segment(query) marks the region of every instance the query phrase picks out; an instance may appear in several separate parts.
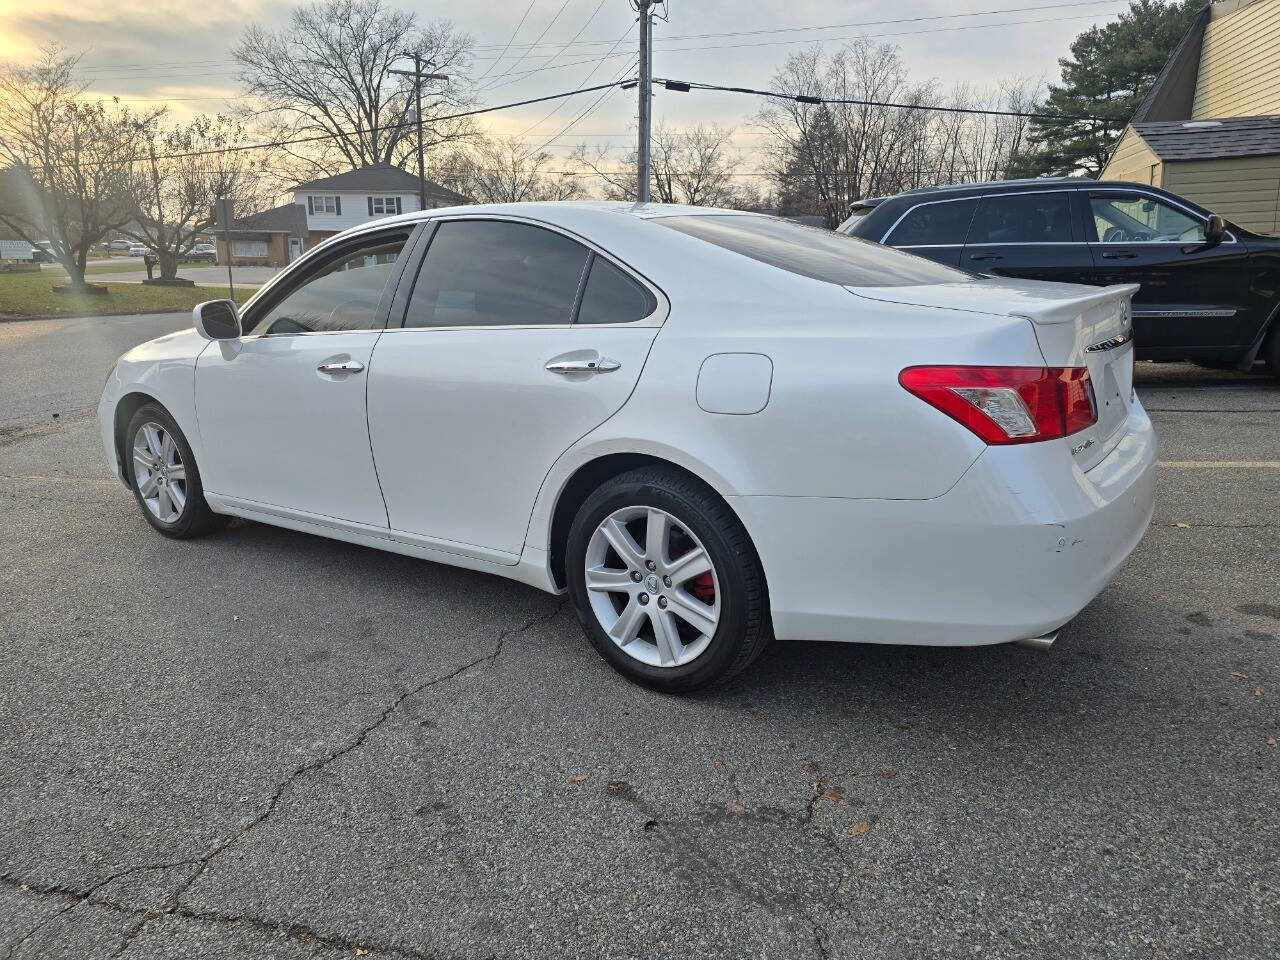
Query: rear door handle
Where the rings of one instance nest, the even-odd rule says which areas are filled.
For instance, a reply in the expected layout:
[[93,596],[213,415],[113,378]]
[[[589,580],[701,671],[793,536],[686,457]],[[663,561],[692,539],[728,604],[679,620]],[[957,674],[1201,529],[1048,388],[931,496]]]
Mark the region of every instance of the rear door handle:
[[995,253],[976,253],[968,255],[970,260],[977,261],[998,260],[1003,259],[1003,255]]
[[1136,258],[1136,254],[1129,251],[1109,251],[1101,253],[1104,259],[1132,259]]
[[330,374],[346,374],[362,372],[365,368],[363,364],[354,360],[349,360],[344,362],[325,362],[320,364],[317,368],[319,372]]
[[544,369],[550,372],[562,375],[576,374],[580,373],[595,374],[611,372],[620,368],[621,364],[617,361],[607,357],[600,357],[596,359],[577,359],[553,360],[546,363]]

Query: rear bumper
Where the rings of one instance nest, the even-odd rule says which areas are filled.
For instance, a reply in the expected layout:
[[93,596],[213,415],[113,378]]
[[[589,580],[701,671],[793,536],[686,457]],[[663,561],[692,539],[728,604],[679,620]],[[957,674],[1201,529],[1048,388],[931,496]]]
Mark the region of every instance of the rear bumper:
[[1140,404],[1133,404],[1121,441],[1102,461],[1085,473],[1071,460],[1070,440],[987,449],[949,492],[931,500],[872,500],[790,497],[740,497],[730,499],[753,538],[765,568],[776,635],[780,638],[942,646],[984,645],[1036,637],[1053,632],[1083,609],[1110,581],[1143,536],[1153,511],[1157,441],[1152,424]]

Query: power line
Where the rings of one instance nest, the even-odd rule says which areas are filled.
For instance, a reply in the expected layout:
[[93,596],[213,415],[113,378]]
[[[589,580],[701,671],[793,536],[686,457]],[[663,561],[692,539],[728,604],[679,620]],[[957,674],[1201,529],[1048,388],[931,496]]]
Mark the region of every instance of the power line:
[[1085,115],[1071,115],[939,105],[903,103],[858,99],[828,98],[743,87],[727,86],[654,77],[654,83],[664,83],[671,89],[680,91],[697,90],[737,93],[793,101],[808,105],[851,105],[951,113],[1015,117],[1033,119],[1104,122],[1114,122],[1114,118]]
[[[612,54],[614,49],[629,35],[632,26],[628,25],[627,29],[614,41],[613,45],[603,58],[601,58],[589,73],[581,80],[581,85],[587,84],[597,71],[603,60]],[[520,136],[522,137],[548,120],[558,112],[564,104],[561,102],[543,118],[521,132]]]
[[[327,141],[345,135],[350,135],[352,131],[342,131],[338,133],[327,133],[268,142],[237,145],[218,149],[198,150],[156,155],[155,160],[179,159],[216,154],[232,153]],[[487,107],[431,118],[432,124],[565,98],[580,94],[614,89],[629,81],[616,80],[593,86]],[[383,129],[390,131],[413,126],[417,121],[407,121],[400,123],[386,125]],[[140,162],[151,158],[149,154],[145,156],[130,157],[126,162]],[[28,169],[44,169],[38,165],[31,165]]]
[[[569,4],[570,0],[563,0],[561,5],[545,28],[535,41],[535,45],[542,40]],[[529,50],[525,49],[520,55],[506,71],[493,79],[497,80],[508,75],[528,56]],[[479,91],[494,86],[492,81],[485,87],[479,88]]]
[[482,79],[497,65],[506,54],[515,38],[526,20],[534,5],[537,0],[530,0],[530,1],[515,29],[508,40],[501,54],[493,61],[488,70],[477,79],[477,82]]

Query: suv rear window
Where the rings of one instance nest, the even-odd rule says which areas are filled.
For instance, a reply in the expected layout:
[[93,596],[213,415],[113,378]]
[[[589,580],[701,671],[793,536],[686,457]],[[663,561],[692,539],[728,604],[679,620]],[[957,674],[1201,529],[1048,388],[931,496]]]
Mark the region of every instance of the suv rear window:
[[772,266],[809,278],[837,284],[862,287],[882,287],[939,284],[972,279],[972,275],[913,255],[839,233],[806,226],[771,217],[748,215],[711,215],[657,217],[654,222]]
[[919,205],[907,212],[893,229],[884,242],[890,246],[963,245],[974,213],[978,205],[977,197],[967,199],[931,202]]

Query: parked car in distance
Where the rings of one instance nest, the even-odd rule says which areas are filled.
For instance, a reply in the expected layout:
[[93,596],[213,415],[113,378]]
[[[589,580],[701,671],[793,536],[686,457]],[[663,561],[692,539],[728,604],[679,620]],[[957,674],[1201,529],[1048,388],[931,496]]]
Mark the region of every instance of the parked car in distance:
[[569,595],[590,642],[632,681],[685,692],[735,673],[755,658],[769,638],[963,646],[1026,640],[1044,645],[1106,585],[1143,535],[1152,514],[1157,438],[1133,389],[1128,307],[1135,285],[1095,288],[978,277],[894,250],[758,214],[667,205],[528,203],[429,210],[369,223],[328,239],[285,268],[239,310],[227,299],[197,306],[193,330],[165,336],[125,353],[108,377],[97,413],[111,469],[133,492],[145,520],[166,537],[195,537],[234,515],[498,575]]
[[35,262],[44,263],[52,263],[57,262],[57,257],[53,250],[52,245],[49,241],[40,241],[32,249],[32,258]]
[[128,253],[130,257],[141,257],[146,256],[151,252],[145,244],[135,243],[129,246]]
[[109,254],[121,253],[125,254],[129,254],[130,250],[135,246],[135,242],[128,240],[119,239],[110,241],[107,248]]
[[903,249],[944,264],[991,275],[1092,284],[1139,283],[1133,303],[1133,327],[1138,359],[1230,362],[1246,368],[1260,358],[1280,377],[1280,291],[1275,280],[1280,269],[1280,238],[1254,234],[1177,195],[1149,185],[1078,178],[1041,178],[921,189],[859,202],[839,230],[852,236]]
[[182,259],[186,262],[217,264],[217,254],[216,245],[209,243],[198,243],[191,248]]

